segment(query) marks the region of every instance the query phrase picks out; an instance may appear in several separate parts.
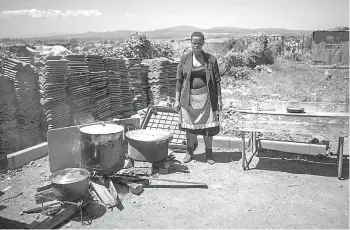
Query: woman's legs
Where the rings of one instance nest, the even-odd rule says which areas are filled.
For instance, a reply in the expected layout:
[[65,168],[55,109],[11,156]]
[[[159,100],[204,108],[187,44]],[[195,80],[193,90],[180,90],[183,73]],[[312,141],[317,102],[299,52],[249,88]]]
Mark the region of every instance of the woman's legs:
[[212,149],[212,144],[213,136],[207,136],[203,135],[203,137],[206,149]]
[[203,137],[205,145],[206,155],[206,159],[207,163],[212,164],[216,163],[215,162],[213,159],[212,152],[212,144],[213,136],[207,136],[203,135]]
[[185,163],[187,163],[191,161],[193,157],[194,145],[194,144],[196,140],[196,134],[192,134],[187,131],[186,133],[187,145],[187,152],[185,157],[183,161]]
[[197,135],[196,134],[192,134],[187,131],[186,134],[187,143],[187,147],[192,147],[193,149],[194,145],[196,138]]

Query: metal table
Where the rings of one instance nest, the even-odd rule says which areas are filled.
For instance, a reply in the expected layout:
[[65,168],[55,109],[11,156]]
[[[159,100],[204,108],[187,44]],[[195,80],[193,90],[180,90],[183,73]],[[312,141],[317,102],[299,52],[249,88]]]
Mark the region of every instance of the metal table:
[[[293,113],[270,111],[258,111],[238,109],[234,111],[236,113],[231,117],[236,120],[236,123],[234,129],[241,131],[242,143],[242,166],[243,170],[247,169],[253,158],[259,151],[258,144],[256,136],[256,132],[286,133],[291,134],[321,135],[338,137],[337,163],[338,171],[338,177],[340,180],[343,176],[342,168],[343,160],[344,137],[349,137],[349,113],[314,112],[297,113]],[[247,160],[245,145],[245,132],[251,132],[251,141],[252,139],[251,151],[252,155]]]

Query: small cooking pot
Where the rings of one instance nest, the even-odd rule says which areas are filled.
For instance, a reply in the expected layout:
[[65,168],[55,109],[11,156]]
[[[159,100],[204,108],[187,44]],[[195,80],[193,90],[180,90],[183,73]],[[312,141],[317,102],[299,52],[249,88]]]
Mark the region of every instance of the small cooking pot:
[[80,168],[70,168],[66,169],[60,170],[50,175],[50,179],[54,194],[57,199],[63,201],[74,201],[84,196],[88,193],[89,185],[89,173],[87,170]]
[[173,136],[169,132],[157,130],[151,130],[141,129],[137,130],[127,131],[126,135],[128,143],[128,156],[134,160],[152,162],[157,162],[162,160],[168,157],[168,143],[172,140]]

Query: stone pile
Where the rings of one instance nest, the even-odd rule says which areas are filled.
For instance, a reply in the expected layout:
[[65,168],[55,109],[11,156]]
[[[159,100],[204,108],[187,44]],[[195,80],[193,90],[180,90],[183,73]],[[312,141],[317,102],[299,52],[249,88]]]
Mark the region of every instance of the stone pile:
[[35,71],[34,66],[20,61],[15,59],[6,59],[4,65],[4,74],[10,82],[9,89],[14,91],[16,98],[15,102],[16,108],[16,114],[18,131],[20,135],[21,145],[20,147],[21,149],[29,147],[38,143],[41,141],[40,128],[40,101],[38,79],[38,75]]
[[68,93],[70,101],[70,109],[72,118],[76,123],[80,124],[89,123],[94,121],[93,114],[93,105],[91,99],[90,89],[89,82],[90,75],[89,73],[88,64],[85,60],[85,55],[70,55],[65,57],[68,61],[67,65],[68,71],[67,81],[68,85]]
[[158,59],[153,59],[149,61],[149,65],[150,65],[149,69],[148,80],[152,94],[153,100],[155,105],[158,105],[161,101],[165,101],[169,95],[169,88],[168,67],[170,63],[169,59],[163,58],[156,58]]
[[4,75],[0,74],[0,154],[6,154],[6,155],[19,150],[20,149],[21,141],[19,132],[18,127],[16,113],[16,98],[15,91],[11,89],[13,85],[8,78]]
[[140,73],[141,81],[142,88],[147,99],[147,106],[151,104],[153,104],[153,97],[148,80],[149,69],[149,65],[146,63],[141,63]]
[[118,59],[118,70],[120,73],[121,83],[120,85],[122,94],[121,97],[122,101],[122,105],[121,114],[124,116],[130,116],[135,114],[133,104],[133,99],[134,97],[130,89],[130,82],[129,71],[126,64],[126,60],[124,59]]
[[174,99],[175,98],[176,84],[176,78],[178,62],[173,62],[169,65],[168,74],[169,83],[169,87],[168,89],[170,98]]
[[105,71],[101,71],[97,72],[90,72],[89,85],[90,86],[91,98],[93,105],[93,115],[96,120],[104,120],[111,117],[110,104],[107,85],[107,72]]
[[147,95],[144,90],[143,88],[141,76],[141,70],[142,66],[140,64],[136,64],[136,65],[130,67],[129,71],[130,81],[131,92],[132,92],[134,96],[133,103],[135,112],[136,111],[143,109],[147,107],[148,101]]
[[110,104],[110,108],[111,114],[113,118],[122,118],[121,112],[122,110],[122,96],[121,83],[120,72],[118,71],[108,71],[108,88]]
[[71,121],[70,108],[69,104],[67,100],[67,93],[66,89],[68,85],[66,81],[67,69],[67,60],[45,60],[45,67],[43,68],[39,78],[41,97],[41,103],[44,107],[48,125],[48,130],[58,128],[70,126],[72,123]]

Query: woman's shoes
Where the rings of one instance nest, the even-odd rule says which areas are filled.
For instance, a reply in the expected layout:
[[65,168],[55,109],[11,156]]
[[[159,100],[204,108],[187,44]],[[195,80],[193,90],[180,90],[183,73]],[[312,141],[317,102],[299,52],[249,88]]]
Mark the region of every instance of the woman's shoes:
[[[189,147],[187,147],[187,150],[186,155],[183,160],[184,163],[186,163],[190,162],[193,158],[194,154],[193,152],[193,148]],[[206,153],[206,160],[208,164],[213,164],[216,162],[213,160],[212,149],[205,149]]]
[[206,149],[208,148],[205,149],[206,153],[206,159],[207,163],[212,164],[213,164],[216,162],[213,160],[212,149]]
[[191,161],[193,157],[194,153],[193,152],[193,148],[191,147],[187,147],[187,150],[186,155],[183,160],[184,163],[187,163]]

